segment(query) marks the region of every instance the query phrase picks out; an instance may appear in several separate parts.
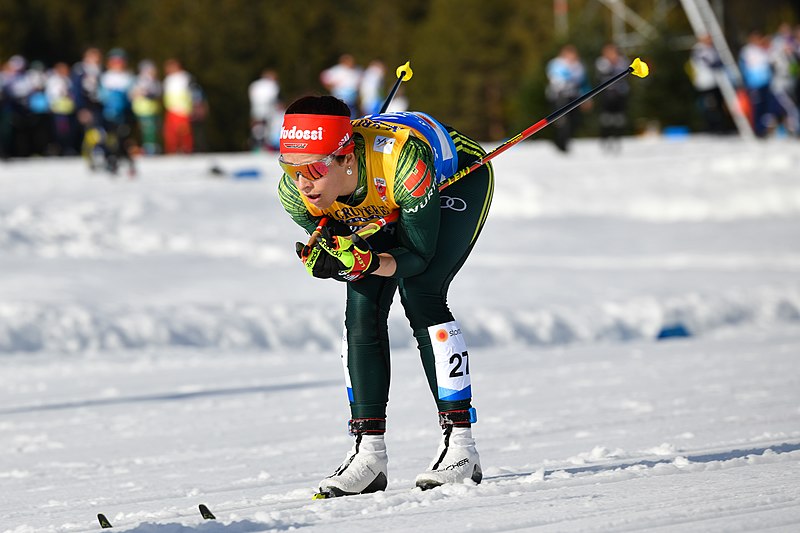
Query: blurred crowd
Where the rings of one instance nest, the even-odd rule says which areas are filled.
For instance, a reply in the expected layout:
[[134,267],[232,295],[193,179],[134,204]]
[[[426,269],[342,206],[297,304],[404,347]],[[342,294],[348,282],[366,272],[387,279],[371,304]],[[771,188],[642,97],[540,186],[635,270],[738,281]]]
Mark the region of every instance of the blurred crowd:
[[[722,134],[734,132],[734,123],[723,99],[720,87],[720,75],[728,78],[737,90],[737,103],[745,113],[756,136],[763,138],[771,136],[800,136],[800,114],[798,107],[800,96],[800,26],[793,28],[788,24],[782,24],[773,35],[753,30],[748,36],[746,44],[739,50],[737,66],[742,75],[739,83],[730,66],[726,67],[709,36],[702,36],[691,50],[686,70],[697,93],[697,104],[702,120],[702,130],[709,133]],[[562,47],[558,55],[546,64],[547,81],[546,97],[555,111],[628,67],[630,62],[613,43],[605,45],[593,65],[593,70],[587,69],[574,45],[568,44]],[[568,114],[553,124],[555,146],[567,153],[570,140],[583,121],[586,113],[595,109],[601,143],[608,151],[619,151],[619,138],[629,132],[627,114],[629,86],[625,79],[616,83],[582,106],[581,111]]]
[[133,156],[139,153],[189,153],[205,149],[204,123],[208,112],[208,106],[202,90],[191,75],[183,69],[179,60],[172,58],[163,63],[163,79],[155,62],[146,59],[139,61],[136,73],[130,68],[128,55],[120,48],[111,49],[104,55],[98,48],[88,48],[80,61],[71,66],[61,61],[49,68],[37,61],[29,63],[20,55],[12,56],[2,67],[0,74],[0,158],[40,155],[84,155],[93,168],[104,168],[115,174],[123,161],[128,164],[128,173],[135,174]]
[[[800,136],[800,115],[797,110],[800,99],[800,26],[794,29],[788,24],[782,24],[773,35],[754,30],[749,33],[746,44],[739,51],[738,64],[742,77],[739,99],[741,105],[749,119],[756,135],[763,138],[772,135]],[[719,76],[731,77],[710,37],[702,37],[692,50],[688,71],[699,96],[698,103],[703,115],[706,131],[720,133],[729,128],[719,84]]]
[[[105,53],[90,47],[74,66],[61,62],[49,67],[15,54],[0,68],[0,158],[40,155],[84,155],[92,168],[104,168],[114,173],[126,162],[131,175],[135,174],[134,155],[206,151],[205,122],[209,109],[203,90],[175,57],[159,65],[148,59],[138,61],[135,73],[125,51],[117,47]],[[757,136],[800,135],[800,29],[783,23],[773,35],[753,30],[737,55],[741,79],[737,86],[739,101]],[[574,44],[565,45],[546,65],[546,97],[554,111],[627,68],[631,61],[613,43],[606,44],[588,69]],[[386,78],[386,64],[376,59],[361,67],[351,54],[342,54],[338,62],[320,73],[320,83],[328,92],[346,102],[353,118],[377,112],[394,77]],[[691,51],[685,68],[697,93],[697,104],[705,131],[718,134],[733,131],[733,125],[720,90],[720,76],[728,77],[735,85],[739,81],[721,59],[710,37],[701,37]],[[629,85],[623,78],[583,106],[580,112],[570,113],[552,125],[557,148],[565,152],[588,111],[594,111],[602,146],[611,151],[618,151],[620,137],[631,132],[628,122]],[[284,108],[277,71],[267,68],[248,87],[250,107],[250,147],[254,150],[276,150]],[[409,106],[401,87],[389,111],[403,111]]]
[[[336,64],[320,72],[320,82],[329,93],[345,102],[350,108],[352,118],[377,113],[385,97],[386,67],[382,61],[376,59],[372,60],[364,67],[359,66],[351,54],[342,54]],[[251,133],[250,140],[251,148],[255,150],[276,150],[278,146],[284,106],[280,98],[279,78],[277,72],[271,69],[265,69],[260,77],[249,85],[249,96],[251,115]],[[401,89],[395,96],[388,111],[405,111],[408,107],[408,102]]]
[[[549,61],[546,66],[547,83],[546,96],[555,111],[590,90],[590,76],[581,59],[577,48],[570,43],[561,48],[558,56]],[[626,80],[622,79],[583,105],[582,112],[588,112],[596,108],[601,143],[604,149],[613,152],[619,151],[621,137],[627,134],[627,112],[630,87]],[[599,56],[593,61],[592,80],[595,86],[604,83],[617,74],[626,70],[630,64],[630,60],[624,56],[615,44],[609,43],[602,48]],[[568,151],[571,138],[582,123],[583,117],[581,112],[573,112],[564,116],[553,124],[555,146],[564,153]]]

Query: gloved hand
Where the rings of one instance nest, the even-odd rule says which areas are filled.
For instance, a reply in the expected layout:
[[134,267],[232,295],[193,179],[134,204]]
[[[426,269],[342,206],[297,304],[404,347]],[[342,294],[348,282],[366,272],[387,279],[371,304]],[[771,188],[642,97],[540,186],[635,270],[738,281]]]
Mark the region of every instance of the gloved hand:
[[[305,245],[300,242],[296,242],[296,253],[303,263],[310,275],[322,279],[327,279],[332,277],[334,273],[338,271],[337,266],[330,257],[326,257],[321,248],[316,244],[324,227],[329,226],[338,234],[343,235],[349,235],[351,232],[349,227],[338,221],[323,215],[318,221],[318,225],[313,233],[309,244]],[[323,257],[320,257],[320,253],[323,253]]]
[[330,276],[340,281],[356,281],[374,272],[380,266],[380,260],[377,254],[371,250],[369,245],[359,234],[352,234],[348,236],[337,235],[339,228],[325,226],[321,232],[321,237],[318,243],[319,247],[339,264],[337,275]]
[[320,239],[312,246],[305,245],[299,242],[296,243],[296,251],[298,256],[303,262],[308,272],[313,276],[322,279],[332,278],[341,281],[356,281],[372,273],[378,268],[380,261],[376,253],[372,252],[364,239],[356,234],[351,234],[348,227],[340,223],[334,223],[320,228]]
[[340,266],[339,262],[325,252],[317,243],[312,246],[306,245],[300,242],[296,242],[296,253],[303,263],[310,275],[320,279],[327,279],[332,277],[337,274]]

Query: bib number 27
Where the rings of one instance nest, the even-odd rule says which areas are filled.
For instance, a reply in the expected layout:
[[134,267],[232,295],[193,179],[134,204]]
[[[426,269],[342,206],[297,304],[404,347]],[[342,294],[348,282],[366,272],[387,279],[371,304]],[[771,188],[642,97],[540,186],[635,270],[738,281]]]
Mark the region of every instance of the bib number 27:
[[471,398],[471,382],[469,356],[461,329],[456,321],[445,323],[428,327],[435,361],[438,400],[449,401],[459,401]]
[[470,374],[469,369],[468,352],[464,351],[463,353],[455,353],[451,356],[449,361],[451,366],[451,370],[449,376],[452,378],[462,377]]

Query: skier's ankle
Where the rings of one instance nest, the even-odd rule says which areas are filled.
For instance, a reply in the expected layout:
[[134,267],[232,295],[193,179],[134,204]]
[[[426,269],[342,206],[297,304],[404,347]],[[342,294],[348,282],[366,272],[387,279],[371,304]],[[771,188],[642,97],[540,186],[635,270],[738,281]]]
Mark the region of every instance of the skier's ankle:
[[477,422],[477,412],[473,407],[468,409],[448,410],[439,412],[439,424],[443,430],[447,428],[447,426],[458,427],[471,427],[471,424]]
[[385,434],[386,428],[386,418],[354,418],[349,420],[348,425],[348,430],[351,436],[364,435],[381,435]]

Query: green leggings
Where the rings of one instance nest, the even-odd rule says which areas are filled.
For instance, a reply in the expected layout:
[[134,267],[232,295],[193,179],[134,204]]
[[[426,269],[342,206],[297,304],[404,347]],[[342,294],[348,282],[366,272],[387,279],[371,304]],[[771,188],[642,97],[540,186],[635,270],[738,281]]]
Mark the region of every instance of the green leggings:
[[[390,355],[388,329],[388,314],[395,292],[399,287],[401,301],[417,342],[424,370],[439,411],[470,409],[471,398],[448,401],[439,399],[435,367],[435,359],[428,327],[453,321],[453,316],[447,304],[447,293],[451,282],[467,258],[479,235],[488,214],[493,192],[494,179],[491,164],[486,164],[441,192],[441,220],[437,248],[428,268],[421,274],[403,279],[370,276],[360,281],[347,284],[347,299],[345,321],[347,348],[346,369],[349,379],[351,418],[385,418],[390,382]],[[459,154],[459,168],[464,168],[485,153],[474,141],[454,133],[453,137]]]

